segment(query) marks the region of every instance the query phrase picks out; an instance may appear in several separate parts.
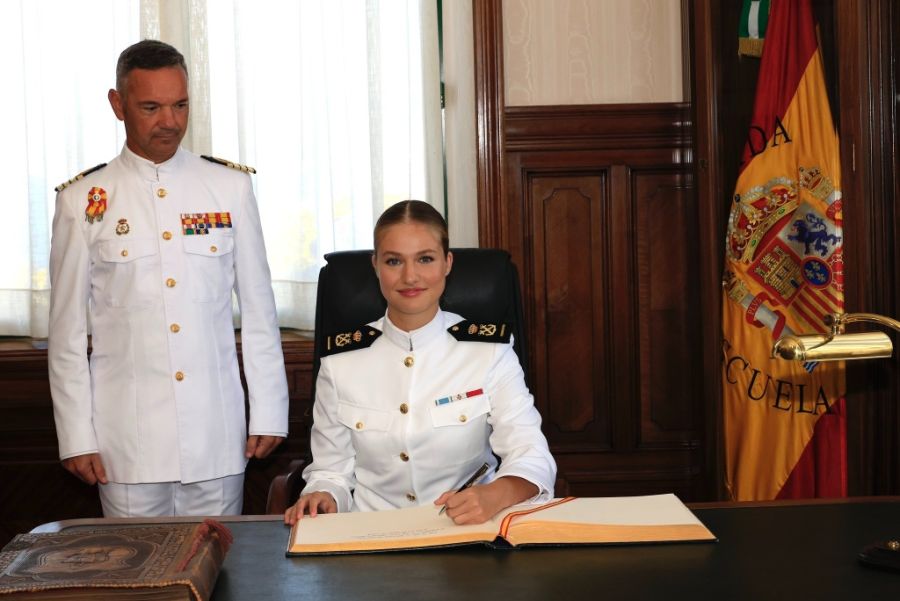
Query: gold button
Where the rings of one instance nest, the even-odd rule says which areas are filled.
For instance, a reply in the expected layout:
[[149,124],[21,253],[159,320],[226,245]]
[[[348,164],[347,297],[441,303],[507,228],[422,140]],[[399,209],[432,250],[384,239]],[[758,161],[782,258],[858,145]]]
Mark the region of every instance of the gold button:
[[217,248],[215,245],[213,245],[210,247],[210,251],[213,253],[217,252],[218,249]]
[[414,358],[411,356],[407,356],[404,360],[404,365],[407,367],[412,367],[414,363]]
[[166,189],[160,187],[157,191],[157,197],[162,198],[166,197],[167,193]]
[[459,419],[460,422],[465,423],[467,420],[467,416],[463,414],[464,415],[460,415],[458,419]]
[[124,248],[121,252],[121,256],[123,257],[127,257],[128,255],[128,251],[125,249]]
[[416,498],[415,494],[411,493],[407,493],[406,498],[410,501],[412,502],[416,500]]
[[170,325],[170,331],[173,333],[178,333],[180,330],[180,325],[176,323],[174,323]]
[[176,284],[176,280],[172,278],[168,278],[166,281],[166,286],[170,288],[174,288]]
[[402,403],[399,408],[401,413],[403,414],[407,414],[409,409],[407,404],[406,403]]
[[399,456],[402,461],[407,462],[409,459],[409,457],[407,453],[403,452],[401,452]]
[[361,430],[362,429],[364,425],[363,422],[360,421],[355,424],[355,426],[357,430]]
[[184,376],[183,372],[179,371],[178,370],[175,374],[175,378],[177,381],[181,381],[183,380],[185,376]]
[[162,238],[165,240],[170,240],[172,237],[172,233],[168,231],[164,231],[162,234]]

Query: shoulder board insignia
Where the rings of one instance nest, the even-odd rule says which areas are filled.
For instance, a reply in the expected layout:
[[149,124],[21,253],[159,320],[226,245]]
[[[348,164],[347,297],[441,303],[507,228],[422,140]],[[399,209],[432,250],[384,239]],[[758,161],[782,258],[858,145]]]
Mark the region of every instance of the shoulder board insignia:
[[69,180],[57,186],[54,190],[58,193],[60,192],[73,183],[83,178],[88,175],[97,171],[105,167],[108,163],[102,163],[78,174]]
[[478,323],[470,321],[462,321],[450,327],[447,331],[458,341],[470,341],[502,343],[507,343],[510,341],[511,329],[506,323]]
[[321,357],[338,354],[343,352],[367,348],[383,333],[379,330],[368,326],[365,326],[351,331],[342,332],[326,336],[323,341],[323,347],[321,350]]
[[201,158],[211,162],[244,172],[254,174],[256,173],[255,168],[214,157],[206,155],[201,155]]

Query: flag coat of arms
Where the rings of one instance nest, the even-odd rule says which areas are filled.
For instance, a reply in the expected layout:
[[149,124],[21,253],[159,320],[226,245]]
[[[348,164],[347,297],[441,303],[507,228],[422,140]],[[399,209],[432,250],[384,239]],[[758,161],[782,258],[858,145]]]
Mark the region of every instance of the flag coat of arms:
[[805,363],[771,358],[772,343],[784,334],[825,332],[824,315],[843,311],[842,212],[838,137],[833,124],[810,0],[772,0],[752,117],[733,198],[726,239],[723,287],[723,410],[726,458],[726,485],[733,500],[846,496],[845,385],[844,363]]

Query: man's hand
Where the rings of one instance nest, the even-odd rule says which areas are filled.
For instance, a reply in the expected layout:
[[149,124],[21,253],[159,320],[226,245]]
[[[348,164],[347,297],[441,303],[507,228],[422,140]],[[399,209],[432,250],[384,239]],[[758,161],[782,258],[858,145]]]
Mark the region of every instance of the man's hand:
[[248,459],[254,457],[260,459],[264,458],[270,454],[284,439],[284,437],[265,435],[252,435],[248,437],[246,446],[245,455]]
[[107,484],[108,482],[103,463],[98,452],[71,457],[62,460],[63,467],[81,480],[90,485],[98,483]]

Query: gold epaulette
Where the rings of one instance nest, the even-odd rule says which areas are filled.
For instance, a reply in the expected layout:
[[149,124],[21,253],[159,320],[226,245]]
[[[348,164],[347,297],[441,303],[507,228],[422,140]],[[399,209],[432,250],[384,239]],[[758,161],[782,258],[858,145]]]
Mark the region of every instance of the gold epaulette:
[[468,341],[506,343],[510,342],[511,329],[506,323],[478,323],[470,321],[462,321],[450,327],[447,331],[458,341]]
[[58,193],[60,192],[73,183],[79,180],[92,173],[101,169],[107,165],[107,163],[102,163],[78,174],[69,180],[57,186],[54,190]]
[[241,171],[248,173],[255,174],[256,170],[252,167],[236,163],[222,159],[206,155],[201,155],[202,158],[208,161]]
[[322,341],[322,347],[320,351],[321,356],[323,357],[348,351],[367,348],[383,333],[379,330],[366,325],[352,330],[326,336]]

